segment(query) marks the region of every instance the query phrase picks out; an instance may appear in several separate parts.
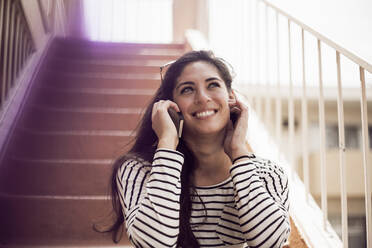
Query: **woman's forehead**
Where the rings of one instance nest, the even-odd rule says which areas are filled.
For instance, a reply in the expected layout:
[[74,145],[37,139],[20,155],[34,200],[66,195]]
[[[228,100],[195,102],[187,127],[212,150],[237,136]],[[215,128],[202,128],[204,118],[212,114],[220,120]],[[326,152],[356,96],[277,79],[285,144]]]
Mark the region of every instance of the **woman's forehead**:
[[207,62],[201,61],[196,61],[198,62],[193,62],[185,66],[180,75],[176,81],[178,83],[182,81],[194,80],[213,77],[218,78],[222,80],[218,70],[215,66]]

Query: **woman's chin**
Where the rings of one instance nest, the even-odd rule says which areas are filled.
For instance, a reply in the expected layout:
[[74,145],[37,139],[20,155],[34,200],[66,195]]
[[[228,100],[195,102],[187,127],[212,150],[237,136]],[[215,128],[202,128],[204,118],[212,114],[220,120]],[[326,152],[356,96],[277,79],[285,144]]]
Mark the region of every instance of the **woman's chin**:
[[206,136],[212,136],[221,133],[223,133],[225,129],[225,126],[215,126],[211,125],[213,126],[203,126],[201,129],[200,127],[193,130],[186,130],[185,135],[190,136],[188,137],[196,138]]

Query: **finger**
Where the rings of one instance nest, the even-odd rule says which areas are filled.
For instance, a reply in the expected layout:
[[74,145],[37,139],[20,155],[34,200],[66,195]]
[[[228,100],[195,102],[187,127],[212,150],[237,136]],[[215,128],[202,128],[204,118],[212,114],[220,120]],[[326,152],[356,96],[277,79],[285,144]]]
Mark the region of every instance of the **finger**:
[[175,102],[168,100],[167,103],[168,106],[167,109],[170,108],[172,108],[178,112],[180,112],[180,110],[178,106]]

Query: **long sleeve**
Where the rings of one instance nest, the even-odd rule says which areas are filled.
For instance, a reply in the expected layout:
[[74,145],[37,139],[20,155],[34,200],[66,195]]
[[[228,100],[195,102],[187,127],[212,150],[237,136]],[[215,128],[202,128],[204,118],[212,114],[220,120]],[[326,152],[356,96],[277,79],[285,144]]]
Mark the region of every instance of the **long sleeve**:
[[127,160],[121,167],[117,175],[117,183],[120,194],[120,200],[123,207],[123,212],[126,224],[128,236],[132,243],[137,247],[176,247],[179,230],[179,212],[180,206],[179,199],[181,191],[180,176],[184,159],[182,154],[176,151],[163,149],[158,149],[155,154],[152,165],[145,165],[136,160]]
[[251,247],[281,247],[287,240],[290,232],[288,191],[288,180],[286,175],[280,167],[268,160],[257,158],[254,154],[250,154],[239,159],[233,165],[230,170],[231,178],[232,178],[235,192],[235,202],[238,209],[240,224],[247,243]]

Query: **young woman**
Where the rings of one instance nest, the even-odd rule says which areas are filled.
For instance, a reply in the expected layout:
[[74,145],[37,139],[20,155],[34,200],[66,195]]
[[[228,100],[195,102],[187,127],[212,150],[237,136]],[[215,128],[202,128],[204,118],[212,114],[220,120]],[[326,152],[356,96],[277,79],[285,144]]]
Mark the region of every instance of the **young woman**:
[[[280,247],[286,242],[290,232],[288,208],[288,185],[287,178],[281,167],[268,160],[256,157],[248,148],[245,141],[248,119],[248,109],[235,95],[231,88],[232,78],[228,68],[223,60],[206,51],[194,51],[184,55],[170,65],[167,70],[161,84],[143,117],[133,146],[129,152],[115,163],[112,179],[112,189],[114,208],[118,216],[116,223],[112,228],[116,242],[121,232],[121,226],[125,223],[128,236],[132,243],[137,247]],[[183,114],[184,124],[182,137],[178,138],[177,130],[168,112],[170,108]],[[232,111],[238,116],[233,124],[229,117]]]

